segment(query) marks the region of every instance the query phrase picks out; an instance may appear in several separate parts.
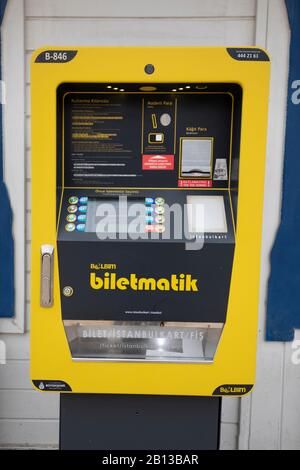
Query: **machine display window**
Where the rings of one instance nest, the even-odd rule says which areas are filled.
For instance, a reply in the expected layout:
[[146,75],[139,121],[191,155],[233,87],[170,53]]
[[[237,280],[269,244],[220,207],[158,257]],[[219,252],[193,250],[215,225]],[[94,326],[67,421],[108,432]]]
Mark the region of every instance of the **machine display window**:
[[214,323],[209,324],[203,323],[143,322],[84,321],[69,321],[64,322],[71,353],[74,360],[127,360],[153,362],[213,362],[224,324]]
[[224,200],[224,196],[187,196],[187,204],[188,226],[189,233],[193,234],[198,233],[227,233],[228,231]]
[[212,172],[213,146],[213,139],[181,138],[181,177],[210,177]]
[[135,234],[144,233],[145,227],[145,206],[144,199],[140,198],[130,198],[121,196],[120,198],[89,198],[87,206],[87,216],[85,232],[102,234],[100,233],[117,233],[115,234],[130,233]]

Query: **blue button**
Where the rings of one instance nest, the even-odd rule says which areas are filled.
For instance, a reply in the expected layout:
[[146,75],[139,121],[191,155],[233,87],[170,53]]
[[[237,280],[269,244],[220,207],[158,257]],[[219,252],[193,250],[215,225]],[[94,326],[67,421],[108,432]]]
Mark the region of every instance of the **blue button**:
[[87,216],[84,214],[79,214],[77,218],[79,222],[86,222]]
[[76,230],[81,232],[85,231],[85,224],[79,224],[76,226]]
[[88,201],[88,197],[80,197],[79,201],[81,205],[82,204],[86,204]]
[[147,216],[146,218],[146,222],[149,223],[153,223],[154,219],[155,218],[151,216]]
[[145,209],[147,214],[152,214],[154,210],[153,207],[146,207]]
[[85,212],[83,213],[87,212],[87,206],[79,206],[79,210],[78,208],[79,212]]
[[154,204],[154,199],[152,198],[145,198],[145,203],[148,204]]

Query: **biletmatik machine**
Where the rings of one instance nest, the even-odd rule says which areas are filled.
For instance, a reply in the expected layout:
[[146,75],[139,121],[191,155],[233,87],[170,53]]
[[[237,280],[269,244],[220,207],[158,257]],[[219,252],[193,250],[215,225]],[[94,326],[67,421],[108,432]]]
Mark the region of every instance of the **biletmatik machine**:
[[265,152],[270,61],[265,51],[253,48],[146,48],[140,47],[124,48],[106,47],[102,48],[45,48],[34,53],[31,70],[32,96],[32,268],[31,301],[31,379],[37,390],[98,394],[152,396],[241,396],[251,391],[254,383]]

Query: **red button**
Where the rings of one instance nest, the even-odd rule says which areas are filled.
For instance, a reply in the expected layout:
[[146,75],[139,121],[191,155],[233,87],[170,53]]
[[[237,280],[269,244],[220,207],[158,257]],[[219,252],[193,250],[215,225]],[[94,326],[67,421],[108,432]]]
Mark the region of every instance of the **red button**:
[[145,232],[154,232],[155,230],[155,226],[151,225],[147,225],[145,228]]

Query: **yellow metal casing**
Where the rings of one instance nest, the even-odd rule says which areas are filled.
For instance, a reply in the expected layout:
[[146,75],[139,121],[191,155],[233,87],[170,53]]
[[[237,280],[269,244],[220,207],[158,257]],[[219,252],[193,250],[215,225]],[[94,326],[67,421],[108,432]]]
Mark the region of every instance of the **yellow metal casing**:
[[[268,60],[251,60],[251,48],[248,59],[237,60],[231,57],[226,48],[176,47],[78,47],[76,56],[69,62],[50,63],[36,62],[36,58],[44,51],[67,51],[75,48],[48,48],[37,50],[33,55],[31,68],[32,126],[32,213],[31,284],[31,380],[65,381],[74,393],[140,394],[209,396],[214,395],[243,395],[249,391],[255,380],[256,349],[263,199],[266,138],[270,64]],[[239,199],[235,253],[226,323],[213,364],[188,364],[105,362],[72,362],[61,316],[59,277],[56,248],[54,262],[54,305],[47,309],[40,306],[40,292],[41,246],[45,244],[56,246],[56,134],[57,130],[56,93],[58,86],[63,83],[110,83],[198,83],[238,83],[243,91],[239,183]],[[148,75],[144,70],[146,64],[155,64],[155,73]]]

